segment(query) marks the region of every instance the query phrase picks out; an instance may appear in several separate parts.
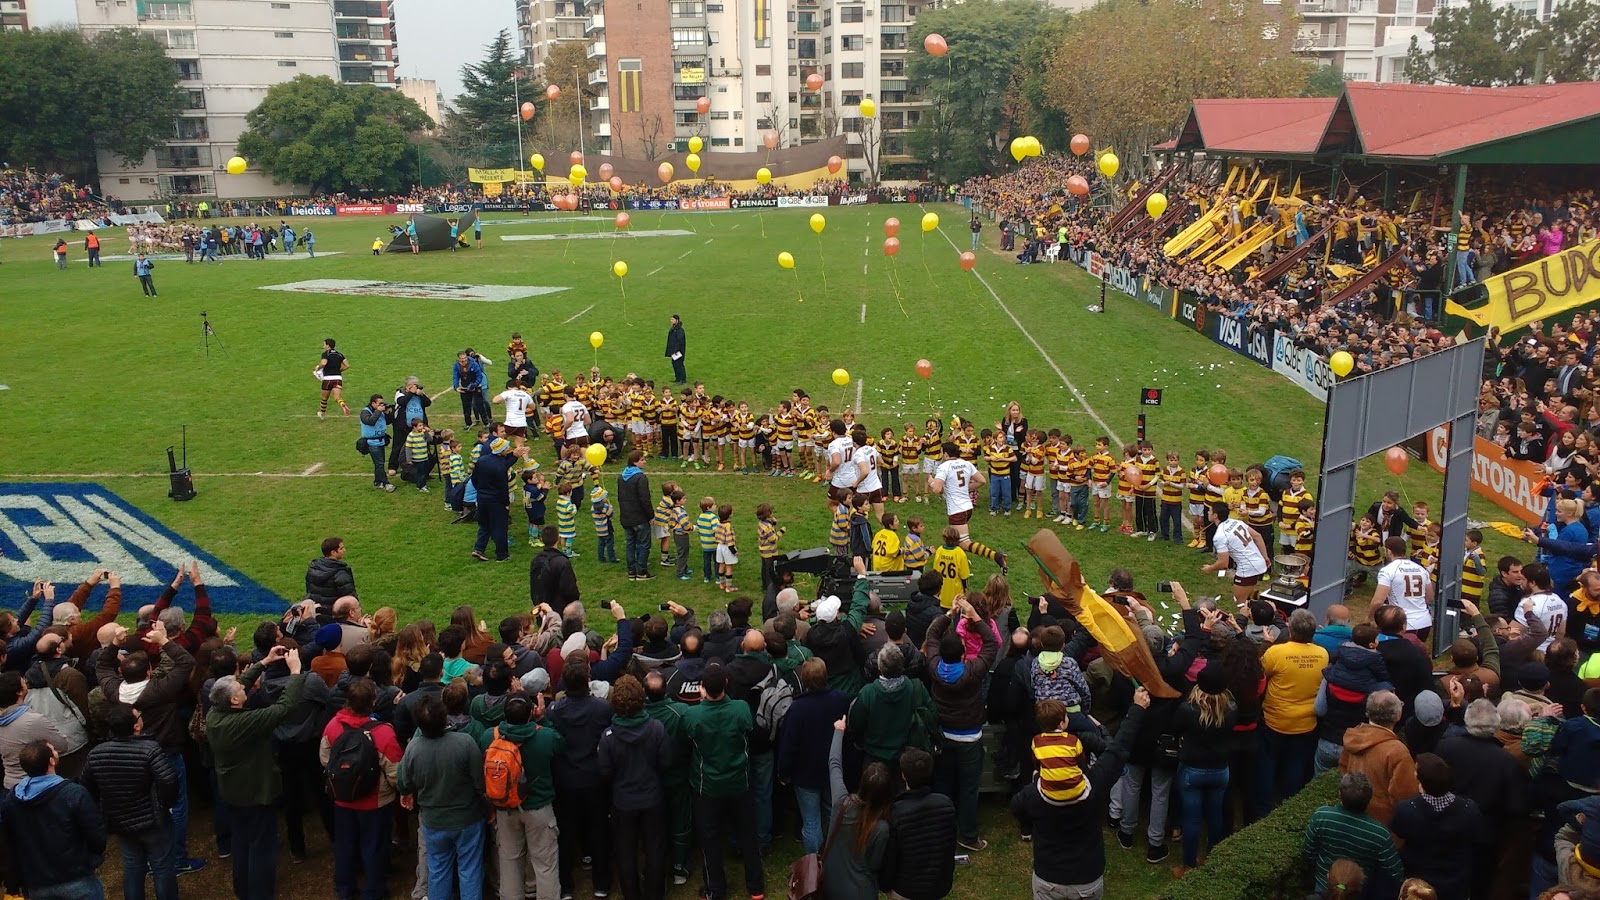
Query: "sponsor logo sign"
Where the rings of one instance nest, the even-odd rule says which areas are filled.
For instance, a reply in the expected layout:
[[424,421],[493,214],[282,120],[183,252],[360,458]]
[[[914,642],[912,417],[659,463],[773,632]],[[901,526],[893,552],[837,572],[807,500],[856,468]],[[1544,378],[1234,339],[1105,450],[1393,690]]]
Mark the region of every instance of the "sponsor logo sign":
[[726,197],[718,197],[714,198],[686,198],[678,200],[678,209],[683,210],[696,210],[700,211],[717,210],[726,210],[731,209],[730,199]]
[[1243,324],[1240,320],[1225,316],[1216,316],[1215,333],[1210,335],[1214,341],[1238,353],[1245,354],[1246,332]]
[[731,201],[731,207],[735,209],[744,208],[772,208],[780,206],[780,201],[775,198],[733,198]]
[[777,198],[777,205],[781,208],[803,208],[826,207],[829,199],[825,196],[807,196],[785,196]]
[[391,214],[395,212],[395,205],[377,204],[338,204],[336,208],[337,215],[378,215]]
[[[57,601],[64,601],[72,588],[88,579],[96,567],[117,571],[122,581],[124,610],[155,602],[181,565],[197,559],[212,606],[217,613],[279,613],[286,607],[286,601],[146,515],[100,485],[89,483],[0,483],[0,590],[15,596],[40,579],[58,585]],[[187,607],[193,600],[180,600]]]
[[420,214],[425,212],[425,205],[421,203],[403,203],[399,204],[395,204],[395,212],[403,214]]
[[325,204],[311,204],[309,205],[298,205],[289,207],[289,216],[333,216],[336,212],[335,207]]
[[1271,365],[1274,371],[1286,377],[1320,401],[1325,401],[1334,381],[1334,377],[1325,360],[1315,354],[1296,345],[1284,334],[1274,334],[1273,353]]
[[[1501,447],[1474,434],[1474,454],[1471,476],[1472,490],[1495,503],[1529,525],[1542,521],[1548,499],[1536,493],[1536,487],[1546,477],[1542,467],[1534,463],[1506,458]],[[1447,460],[1449,436],[1449,426],[1441,426],[1430,431],[1428,437],[1428,463],[1437,471],[1443,474]]]
[[464,213],[472,210],[475,206],[470,203],[449,203],[441,206],[440,208],[443,212],[452,213]]
[[1247,339],[1244,351],[1246,355],[1262,366],[1270,367],[1273,354],[1274,329],[1267,327],[1252,326],[1247,331]]
[[869,201],[869,195],[850,195],[839,198],[838,205],[845,206],[866,205]]
[[1088,263],[1087,270],[1091,277],[1102,280],[1106,278],[1108,264],[1105,258],[1095,251],[1088,254]]
[[502,302],[558,292],[568,288],[551,286],[492,285],[441,283],[399,282],[337,279],[317,279],[276,285],[260,286],[264,290],[408,299],[459,300],[483,302]]

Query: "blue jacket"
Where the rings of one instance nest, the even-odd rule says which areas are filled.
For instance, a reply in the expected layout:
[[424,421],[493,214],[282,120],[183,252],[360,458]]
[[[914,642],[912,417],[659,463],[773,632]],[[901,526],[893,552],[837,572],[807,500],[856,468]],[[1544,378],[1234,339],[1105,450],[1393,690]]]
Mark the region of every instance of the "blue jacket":
[[362,409],[360,414],[362,438],[366,440],[369,447],[376,445],[380,447],[387,436],[388,421],[385,414],[373,409],[369,406]]
[[1551,742],[1547,757],[1560,760],[1560,777],[1573,784],[1594,786],[1600,784],[1600,723],[1586,714],[1566,719]]
[[464,386],[482,391],[487,390],[487,377],[480,363],[475,359],[469,358],[465,378],[459,364],[452,365],[452,387],[458,389]]
[[1330,663],[1323,671],[1323,677],[1329,684],[1345,689],[1367,694],[1380,690],[1392,690],[1386,665],[1382,656],[1376,651],[1350,643],[1338,648],[1332,656]]
[[1583,522],[1573,522],[1565,525],[1553,524],[1547,534],[1553,531],[1553,535],[1539,538],[1538,548],[1543,551],[1553,585],[1557,591],[1563,591],[1565,586],[1573,581],[1595,555],[1597,547]]
[[141,276],[150,275],[153,269],[153,261],[147,258],[135,260],[134,269],[136,275]]
[[1318,629],[1313,636],[1313,643],[1327,651],[1331,658],[1340,645],[1350,640],[1352,629],[1347,625],[1325,625]]

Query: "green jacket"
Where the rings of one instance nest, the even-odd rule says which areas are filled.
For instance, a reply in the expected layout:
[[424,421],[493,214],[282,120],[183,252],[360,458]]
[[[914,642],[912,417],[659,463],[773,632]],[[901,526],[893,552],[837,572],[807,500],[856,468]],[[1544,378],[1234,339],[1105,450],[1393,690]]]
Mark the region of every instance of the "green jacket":
[[893,688],[887,687],[883,678],[876,679],[864,686],[850,707],[847,716],[847,729],[869,760],[892,761],[908,746],[929,750],[939,722],[937,710],[927,689],[920,680],[902,677]]
[[[859,633],[870,603],[870,589],[868,580],[860,577],[855,584],[853,593],[848,605],[841,610],[839,621],[843,628],[853,633]],[[865,677],[861,666],[853,666],[848,670],[828,677],[828,687],[844,692],[848,697],[854,698],[862,689]]]
[[685,734],[690,746],[690,788],[703,797],[721,798],[743,794],[749,787],[748,737],[754,726],[753,714],[747,702],[730,700],[725,696],[716,700],[704,700],[686,712],[685,719]]
[[[499,736],[521,746],[524,782],[520,789],[522,800],[520,808],[524,810],[539,809],[552,804],[555,793],[552,772],[552,761],[564,745],[565,739],[555,728],[541,725],[533,721],[520,725],[507,724],[503,720],[498,724]],[[479,746],[485,752],[496,737],[492,727],[481,736]]]
[[485,789],[482,753],[477,742],[467,734],[456,731],[448,731],[436,738],[429,738],[420,732],[406,747],[398,772],[398,789],[401,794],[414,794],[422,825],[437,831],[457,831],[484,820],[485,806]]
[[772,661],[773,665],[781,673],[797,680],[796,671],[805,661],[813,657],[812,652],[799,641],[788,641],[786,658]]
[[690,708],[685,704],[669,699],[646,701],[644,715],[663,723],[673,750],[673,762],[663,774],[663,782],[669,788],[680,788],[688,783],[690,763],[690,752],[686,736],[687,714]]
[[[212,752],[222,799],[233,807],[269,806],[277,802],[282,794],[281,775],[275,760],[272,733],[302,700],[306,674],[290,676],[281,697],[269,707],[258,709],[239,709],[214,706],[206,716],[207,740]],[[262,676],[263,667],[258,664],[249,667],[239,681],[249,687]]]
[[490,729],[504,722],[504,700],[511,695],[509,693],[500,697],[497,702],[490,704],[486,694],[480,694],[472,698],[469,704],[469,714],[473,721],[485,730]]

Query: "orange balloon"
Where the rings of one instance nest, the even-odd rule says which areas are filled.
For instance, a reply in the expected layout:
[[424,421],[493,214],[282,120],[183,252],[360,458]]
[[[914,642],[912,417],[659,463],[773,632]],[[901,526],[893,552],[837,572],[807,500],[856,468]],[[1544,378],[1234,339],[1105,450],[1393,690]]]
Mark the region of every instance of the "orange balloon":
[[629,227],[631,219],[630,215],[626,212],[617,212],[615,219],[615,227],[619,230],[624,230]]
[[554,101],[559,97],[560,89],[558,85],[552,84],[547,87],[545,94],[548,100]]
[[915,365],[915,370],[918,375],[925,379],[930,378],[932,374],[932,364],[928,359],[924,358],[918,360]]
[[778,132],[774,129],[769,129],[763,133],[762,139],[764,146],[768,149],[775,149],[778,145],[780,138]]
[[599,180],[604,181],[609,181],[614,172],[614,167],[608,163],[603,163],[599,168]]
[[976,261],[975,254],[969,251],[965,251],[960,254],[959,264],[963,271],[970,271],[975,267]]
[[1405,450],[1399,447],[1391,447],[1385,453],[1385,464],[1390,471],[1397,476],[1403,475],[1408,467],[1409,463],[1409,457]]
[[805,80],[806,89],[813,91],[820,91],[824,84],[824,80],[821,74],[815,72],[808,75]]
[[900,251],[900,241],[894,237],[890,237],[885,239],[882,246],[882,250],[885,256],[893,257]]
[[900,223],[897,218],[891,217],[884,221],[884,231],[886,236],[891,238],[896,237],[900,229]]
[[672,180],[674,172],[673,166],[667,162],[663,162],[658,167],[658,177],[663,183],[667,183]]
[[828,161],[827,164],[828,171],[832,174],[836,174],[842,166],[843,162],[839,156],[831,156]]
[[705,96],[702,96],[697,99],[696,104],[697,111],[703,115],[709,112],[711,104],[709,98]]
[[1226,466],[1220,463],[1212,465],[1207,472],[1207,480],[1214,486],[1222,486],[1226,484],[1228,479],[1228,470]]
[[948,46],[946,40],[940,35],[936,33],[931,33],[925,37],[924,44],[924,48],[930,55],[938,57],[946,55],[948,51]]
[[1089,186],[1087,180],[1078,174],[1067,177],[1066,186],[1069,192],[1077,196],[1086,196],[1089,192]]
[[612,175],[608,181],[609,185],[614,192],[619,192],[623,189],[624,183],[620,176]]
[[1122,467],[1120,474],[1121,480],[1135,488],[1136,488],[1142,483],[1142,476],[1138,467],[1134,463],[1129,463]]
[[1091,146],[1090,139],[1085,135],[1080,133],[1073,136],[1069,145],[1072,152],[1076,155],[1082,155],[1088,152]]
[[531,120],[534,116],[535,112],[535,105],[531,102],[522,102],[520,109],[521,118],[525,121]]
[[572,165],[581,165],[584,160],[584,154],[580,151],[574,150],[569,155],[569,159]]

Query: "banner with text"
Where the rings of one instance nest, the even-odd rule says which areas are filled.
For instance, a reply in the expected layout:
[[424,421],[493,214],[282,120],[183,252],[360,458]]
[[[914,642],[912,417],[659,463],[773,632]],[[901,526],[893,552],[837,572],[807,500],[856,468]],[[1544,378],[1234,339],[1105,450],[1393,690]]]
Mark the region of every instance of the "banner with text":
[[1326,402],[1328,391],[1336,379],[1326,361],[1316,354],[1296,345],[1285,334],[1274,334],[1271,368],[1295,383],[1320,402]]
[[1506,334],[1527,324],[1600,299],[1600,238],[1572,247],[1552,256],[1548,256],[1488,279],[1481,284],[1456,293],[1469,297],[1479,293],[1487,293],[1487,303],[1470,310],[1447,298],[1446,312],[1469,319],[1482,326],[1495,327]]
[[[1474,434],[1474,456],[1472,468],[1472,490],[1508,511],[1525,523],[1536,524],[1542,521],[1548,499],[1537,494],[1537,487],[1546,477],[1542,467],[1536,463],[1508,458],[1501,447]],[[1430,431],[1428,437],[1428,462],[1438,473],[1445,473],[1449,436],[1449,426],[1441,426]]]

